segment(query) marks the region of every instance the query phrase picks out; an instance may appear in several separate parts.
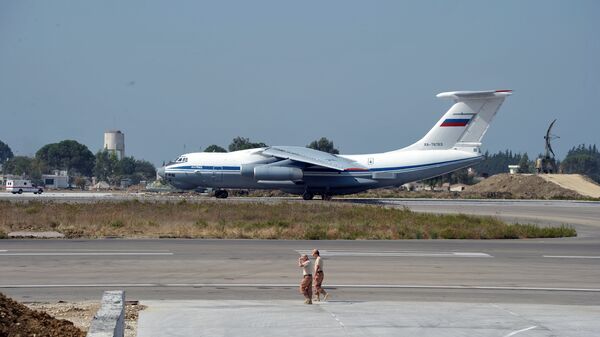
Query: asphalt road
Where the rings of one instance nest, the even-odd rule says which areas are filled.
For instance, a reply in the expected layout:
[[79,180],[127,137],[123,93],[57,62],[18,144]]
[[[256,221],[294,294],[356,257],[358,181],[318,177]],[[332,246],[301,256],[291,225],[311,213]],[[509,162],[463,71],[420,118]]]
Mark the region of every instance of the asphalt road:
[[[600,223],[600,203],[559,201],[440,200],[350,199],[341,202],[382,204],[392,207],[408,207],[416,211],[466,213],[493,215],[514,221],[548,224],[568,224],[576,227],[580,235],[576,238],[535,240],[485,241],[441,240],[417,241],[326,241],[182,240],[0,240],[0,291],[23,301],[98,299],[103,290],[121,288],[127,290],[129,299],[283,299],[298,299],[297,285],[300,273],[295,265],[298,253],[316,247],[323,251],[326,262],[326,282],[337,300],[380,300],[418,301],[535,303],[596,305],[600,299]],[[120,200],[135,197],[161,201],[178,200],[180,197],[152,197],[123,195],[77,194],[69,193],[65,196],[43,194],[44,199],[66,202],[92,202],[99,199]],[[297,199],[233,198],[221,202],[270,202],[293,201]],[[28,195],[2,195],[3,199],[16,200],[34,199]],[[194,198],[200,203],[206,198]]]
[[298,297],[296,286],[301,274],[295,262],[300,252],[316,247],[322,250],[326,263],[326,282],[338,299],[353,300],[416,300],[481,301],[566,304],[597,304],[600,298],[600,245],[596,239],[554,239],[550,240],[504,241],[319,241],[197,240],[1,240],[0,248],[0,290],[21,300],[35,301],[56,299],[77,300],[98,298],[103,289],[126,288],[129,299],[290,299]]

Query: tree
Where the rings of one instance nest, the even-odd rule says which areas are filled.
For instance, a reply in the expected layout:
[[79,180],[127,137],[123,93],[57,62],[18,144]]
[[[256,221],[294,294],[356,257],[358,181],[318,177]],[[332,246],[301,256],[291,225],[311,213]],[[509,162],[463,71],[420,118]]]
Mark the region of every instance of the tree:
[[118,162],[115,168],[115,174],[124,176],[125,175],[133,175],[136,171],[136,160],[132,157],[125,157],[118,161]]
[[91,151],[84,145],[72,140],[64,140],[58,143],[48,144],[39,149],[36,153],[36,158],[44,161],[50,170],[55,169],[72,171],[87,176],[91,175],[94,167],[95,157]]
[[6,174],[19,175],[29,175],[32,171],[32,158],[24,156],[17,156],[12,158],[5,162],[3,166],[3,170]]
[[239,137],[235,137],[232,141],[228,148],[230,152],[241,150],[256,148],[266,147],[267,145],[266,144],[261,142],[257,143],[254,143],[250,142],[249,138]]
[[213,144],[204,149],[204,152],[227,152],[227,150],[222,147],[221,147],[217,145]]
[[104,150],[98,152],[95,157],[96,158],[93,173],[100,181],[107,181],[111,183],[115,183],[114,178],[118,163],[119,162],[115,152],[104,149]]
[[532,172],[532,168],[531,163],[526,152],[521,157],[521,158],[519,162],[519,173],[530,173]]
[[325,152],[333,154],[339,154],[338,148],[337,150],[334,146],[334,142],[329,140],[325,137],[323,137],[318,140],[316,140],[307,145],[306,147]]
[[144,180],[148,180],[152,179],[156,177],[156,169],[153,164],[147,161],[143,160],[136,160],[135,163],[135,174],[137,175]]
[[125,157],[119,160],[114,152],[105,149],[96,153],[96,160],[94,170],[94,175],[100,180],[107,181],[111,184],[114,185],[118,184],[121,179],[130,179],[133,184],[137,184],[142,180],[148,180],[156,177],[156,170],[153,164],[144,160],[138,160],[133,157]]
[[600,182],[600,154],[595,145],[591,145],[587,146],[582,144],[569,150],[566,157],[561,163],[561,168],[564,173],[577,173],[586,175],[597,182]]
[[75,186],[79,187],[81,190],[85,190],[85,189],[87,182],[85,178],[81,176],[78,176],[74,178],[74,182]]
[[4,142],[0,141],[0,164],[1,164],[10,159],[14,157],[14,155],[10,147],[6,144]]
[[[505,150],[494,154],[490,154],[487,150],[484,156],[484,160],[478,164],[477,170],[481,173],[491,175],[502,173],[508,173],[508,165],[520,164],[522,160],[522,157],[526,156],[526,154],[514,153],[509,150]],[[527,157],[528,162],[530,167],[532,164]]]
[[15,156],[8,160],[3,164],[3,170],[5,174],[22,175],[27,177],[33,180],[37,180],[41,179],[41,175],[45,170],[45,164],[41,161],[37,159],[24,156]]

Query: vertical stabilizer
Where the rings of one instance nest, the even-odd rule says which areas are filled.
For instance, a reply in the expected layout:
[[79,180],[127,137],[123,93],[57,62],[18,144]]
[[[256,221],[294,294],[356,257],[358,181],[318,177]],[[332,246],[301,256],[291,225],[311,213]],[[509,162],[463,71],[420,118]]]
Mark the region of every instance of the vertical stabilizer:
[[486,132],[493,118],[506,97],[513,92],[510,90],[495,90],[493,91],[461,91],[440,93],[436,96],[439,98],[452,98],[455,103],[422,139],[403,150],[441,150],[450,149],[454,147],[479,147],[482,139]]

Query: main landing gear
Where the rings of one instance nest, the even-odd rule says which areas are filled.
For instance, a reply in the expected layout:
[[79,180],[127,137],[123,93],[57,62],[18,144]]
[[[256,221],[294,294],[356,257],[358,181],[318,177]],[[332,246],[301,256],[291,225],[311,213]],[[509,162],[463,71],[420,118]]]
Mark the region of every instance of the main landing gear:
[[312,200],[314,198],[314,194],[312,192],[306,191],[302,196],[304,200]]
[[219,189],[214,192],[215,197],[218,199],[226,199],[228,197],[228,193],[227,190]]
[[[309,191],[306,191],[302,196],[303,199],[306,200],[311,200],[314,198],[315,194]],[[322,200],[326,200],[327,201],[332,200],[332,196],[331,194],[323,193],[321,194],[320,195]]]
[[322,200],[328,201],[332,200],[332,195],[324,193],[324,194],[321,195]]

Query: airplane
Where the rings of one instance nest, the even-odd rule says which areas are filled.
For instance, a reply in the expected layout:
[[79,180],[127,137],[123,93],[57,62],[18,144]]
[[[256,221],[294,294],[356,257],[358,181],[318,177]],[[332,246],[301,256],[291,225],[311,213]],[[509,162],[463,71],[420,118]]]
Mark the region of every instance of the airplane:
[[338,155],[298,146],[270,146],[224,153],[214,153],[200,152],[183,154],[172,163],[158,169],[159,176],[178,189],[191,190],[202,188],[212,188],[216,198],[228,198],[227,189],[277,189],[291,194],[302,195],[304,200],[310,200],[319,194],[323,200],[330,200],[333,195],[353,194],[370,189],[401,185],[406,183],[435,177],[476,164],[484,158],[481,152],[482,139],[505,98],[512,94],[512,90],[489,90],[485,91],[457,91],[440,93],[436,97],[454,99],[454,104],[422,139],[409,146],[396,150],[381,153],[350,155]]

